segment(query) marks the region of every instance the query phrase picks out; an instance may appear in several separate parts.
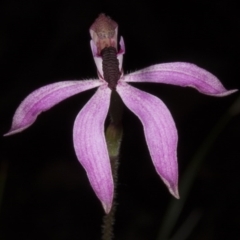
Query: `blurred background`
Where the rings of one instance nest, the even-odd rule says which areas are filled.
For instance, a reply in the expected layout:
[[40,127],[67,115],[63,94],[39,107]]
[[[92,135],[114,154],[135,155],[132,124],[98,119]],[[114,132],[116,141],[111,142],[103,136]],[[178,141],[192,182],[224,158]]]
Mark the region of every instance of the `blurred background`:
[[[124,63],[125,72],[134,71],[158,63],[179,61],[192,62],[216,75],[227,89],[240,88],[240,19],[237,5],[230,1],[223,0],[215,1],[140,1],[104,1],[50,0],[46,1],[4,0],[0,4],[0,100],[0,126],[1,136],[9,130],[14,112],[22,100],[35,89],[57,81],[96,78],[97,74],[89,44],[90,38],[88,30],[99,13],[103,12],[112,17],[119,25],[119,34],[124,37],[126,48]],[[154,170],[144,137],[140,121],[126,107],[124,113],[124,133],[120,157],[117,209],[115,227],[115,240],[149,240],[218,239],[240,239],[240,163],[240,114],[240,106],[235,104],[233,111],[231,107],[239,96],[239,92],[225,98],[217,98],[203,95],[193,89],[160,84],[133,84],[137,87],[161,98],[170,109],[179,132],[178,160],[180,182],[187,179],[180,187],[181,201],[174,200]],[[100,239],[103,210],[90,186],[84,170],[78,162],[73,149],[72,130],[75,117],[95,91],[95,88],[68,99],[40,116],[35,124],[20,134],[9,137],[1,138],[0,169],[0,240],[20,239],[29,240],[47,239],[51,240]],[[173,214],[178,212],[178,216],[166,218],[170,203]],[[188,191],[183,190],[191,184]]]

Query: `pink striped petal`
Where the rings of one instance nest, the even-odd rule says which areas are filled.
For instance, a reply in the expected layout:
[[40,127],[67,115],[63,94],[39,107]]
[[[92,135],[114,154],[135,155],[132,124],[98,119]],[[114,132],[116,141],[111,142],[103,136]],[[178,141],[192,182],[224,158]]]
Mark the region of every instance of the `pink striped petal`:
[[86,172],[91,185],[94,191],[101,202],[103,206],[106,213],[110,211],[112,205],[114,185],[113,186],[113,181],[109,156],[108,155],[107,147],[105,139],[104,130],[104,123],[108,112],[110,101],[111,90],[106,86],[101,86],[94,95],[89,101],[82,109],[78,115],[75,121],[73,131],[73,139],[75,151],[78,159],[81,164],[84,168]]
[[177,142],[178,136],[176,127],[172,117],[169,111],[165,105],[161,100],[154,96],[150,94],[143,91],[137,89],[123,82],[120,82],[117,87],[117,90],[126,106],[139,118],[143,125],[146,140],[150,153],[152,160],[157,172],[167,186],[170,192],[174,197],[179,198],[178,191],[178,168],[176,151],[177,147]]
[[67,81],[59,82],[47,85],[36,90],[26,97],[23,101],[18,108],[15,113],[10,131],[3,136],[8,136],[22,131],[27,128],[34,123],[38,115],[43,112],[49,109],[55,105],[69,97],[82,92],[99,86],[103,84],[103,82],[98,80],[98,79],[94,80],[76,81]]
[[184,87],[192,87],[196,89],[203,94],[221,97],[234,93],[239,90],[226,90],[218,79],[214,75],[207,71],[195,65],[190,63],[180,62],[174,62],[172,63],[166,63],[154,65],[129,74],[124,77],[124,82],[146,82],[163,83],[176,85]]

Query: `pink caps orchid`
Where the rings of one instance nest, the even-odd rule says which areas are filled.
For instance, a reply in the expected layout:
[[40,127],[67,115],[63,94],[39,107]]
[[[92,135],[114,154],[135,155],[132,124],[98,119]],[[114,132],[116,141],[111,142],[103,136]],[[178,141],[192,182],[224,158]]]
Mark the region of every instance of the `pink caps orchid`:
[[144,91],[142,91],[128,84],[132,82],[147,82],[171,84],[183,87],[193,87],[203,94],[220,97],[226,96],[238,90],[226,90],[218,79],[213,75],[207,71],[191,63],[177,62],[158,64],[151,66],[129,74],[123,75],[122,65],[123,57],[125,50],[123,38],[120,38],[120,50],[117,49],[117,39],[118,27],[117,23],[102,13],[92,25],[90,29],[90,33],[92,40],[90,42],[93,57],[96,64],[99,78],[97,79],[73,81],[64,81],[51,84],[42,87],[36,90],[26,97],[17,109],[15,113],[10,131],[4,136],[8,136],[23,131],[34,123],[39,114],[51,108],[65,99],[74,95],[93,88],[97,88],[97,91],[81,110],[76,117],[73,129],[73,141],[76,154],[79,161],[86,171],[90,183],[94,191],[101,202],[106,213],[110,211],[113,199],[114,186],[109,156],[104,133],[104,123],[108,113],[110,102],[111,92],[116,91],[120,96],[123,102],[139,119],[142,123],[147,144],[151,158],[157,172],[174,197],[179,198],[178,187],[178,178],[177,147],[178,136],[176,127],[170,112],[164,103],[158,98]]

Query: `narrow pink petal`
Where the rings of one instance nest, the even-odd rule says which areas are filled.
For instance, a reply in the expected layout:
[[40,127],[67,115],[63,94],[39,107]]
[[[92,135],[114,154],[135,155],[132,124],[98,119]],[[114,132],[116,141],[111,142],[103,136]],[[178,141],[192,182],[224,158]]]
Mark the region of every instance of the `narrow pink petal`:
[[145,92],[137,89],[123,82],[120,82],[117,87],[117,90],[126,106],[139,118],[143,125],[146,140],[150,153],[152,160],[157,172],[167,186],[170,192],[174,197],[179,198],[178,191],[178,171],[177,156],[176,152],[177,148],[177,141],[178,137],[176,127],[172,117],[168,109],[162,101],[156,97]]
[[110,102],[110,98],[111,90],[105,86],[101,86],[94,95],[89,101],[82,109],[76,118],[74,125],[73,132],[73,138],[74,146],[78,160],[82,165],[86,171],[88,178],[93,189],[103,206],[106,213],[110,211],[112,205],[113,193],[114,188],[109,156],[108,155],[107,147],[104,134],[104,124],[108,111]]
[[234,93],[239,90],[226,90],[221,83],[219,79],[209,72],[195,65],[190,63],[180,62],[175,62],[171,63],[166,63],[154,65],[138,71],[129,74],[124,77],[124,82],[146,82],[163,83],[176,85],[184,87],[192,87],[196,89],[203,94],[221,97]]
[[55,105],[69,97],[95,87],[97,87],[103,84],[103,82],[98,80],[99,79],[94,80],[76,81],[67,81],[59,82],[47,85],[36,90],[26,97],[17,109],[15,113],[10,131],[3,136],[11,135],[22,131],[27,128],[34,123],[38,115],[43,112],[49,109]]

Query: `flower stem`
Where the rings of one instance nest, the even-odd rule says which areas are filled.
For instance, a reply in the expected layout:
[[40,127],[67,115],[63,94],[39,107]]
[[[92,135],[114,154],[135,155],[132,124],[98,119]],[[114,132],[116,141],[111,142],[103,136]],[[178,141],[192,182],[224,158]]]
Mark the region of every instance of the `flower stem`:
[[121,124],[123,104],[117,92],[116,91],[112,91],[111,100],[109,111],[110,118],[110,122],[109,126],[108,126],[105,134],[111,166],[114,183],[114,194],[112,206],[111,211],[103,217],[102,236],[102,240],[109,240],[113,239],[114,234],[113,233],[113,225],[115,220],[116,202],[116,191],[118,175],[119,155],[119,151],[121,143],[122,137],[122,124]]
[[[111,210],[108,214],[104,215],[103,219],[102,234],[102,240],[109,240],[113,239],[114,234],[113,231],[113,225],[115,221],[116,203],[115,199],[116,197],[116,192],[114,189],[114,196]],[[111,164],[113,177],[114,179],[114,183],[116,186],[117,180],[118,160],[118,157],[110,157]]]

